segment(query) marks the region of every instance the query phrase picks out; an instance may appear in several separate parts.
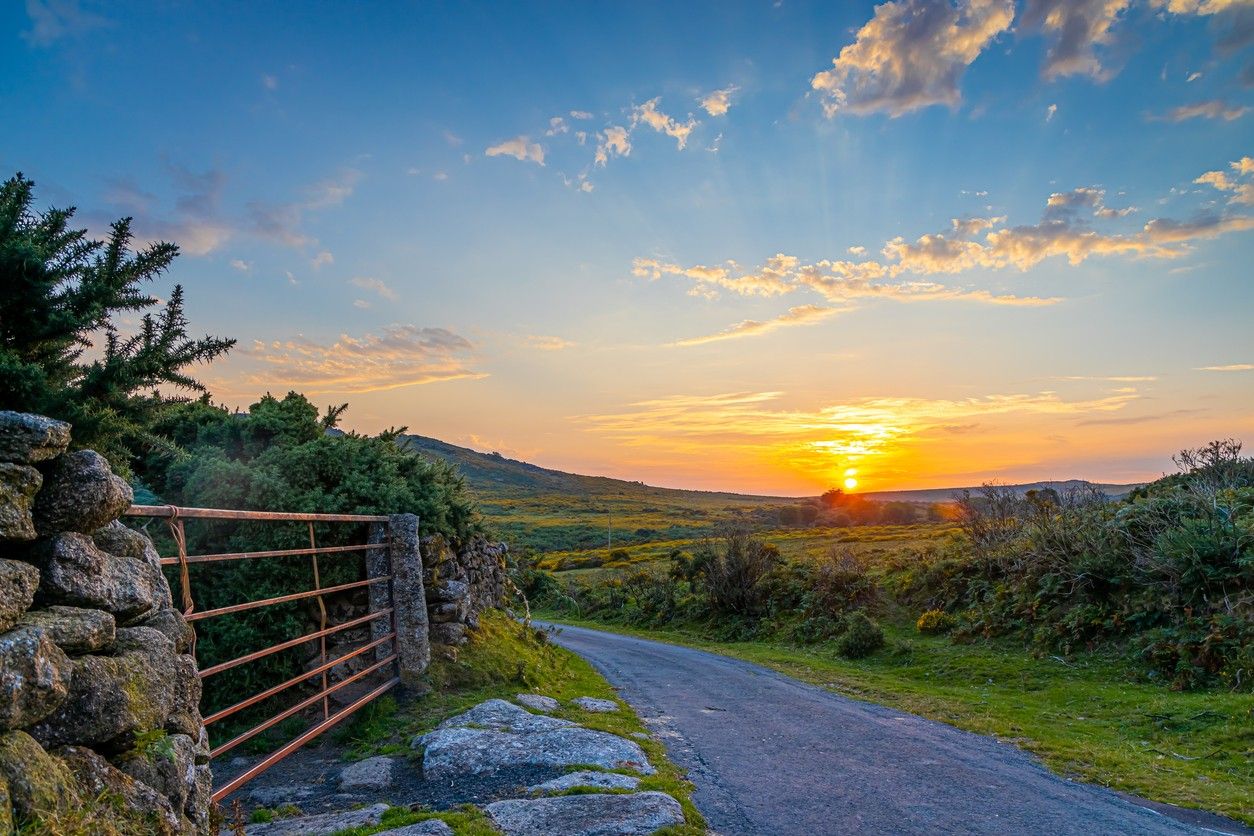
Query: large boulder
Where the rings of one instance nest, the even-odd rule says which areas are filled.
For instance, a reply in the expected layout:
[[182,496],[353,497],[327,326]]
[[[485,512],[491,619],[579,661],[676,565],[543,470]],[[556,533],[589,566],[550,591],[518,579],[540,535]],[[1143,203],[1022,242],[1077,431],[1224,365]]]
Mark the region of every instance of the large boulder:
[[7,780],[2,776],[0,776],[0,833],[8,834],[13,832],[15,828],[15,824],[13,820],[13,809],[12,800]]
[[120,623],[125,624],[142,619],[160,608],[170,606],[169,586],[162,572],[150,563],[123,555],[112,555],[100,550],[88,536],[79,533],[65,532],[40,545],[33,555],[41,570],[41,583],[38,597],[41,601],[104,610],[114,614]]
[[42,475],[34,467],[8,462],[0,462],[0,541],[27,541],[35,539],[36,533],[32,514],[35,497],[42,484]]
[[20,731],[0,732],[0,778],[7,783],[16,822],[23,822],[38,817],[46,819],[66,814],[77,809],[80,801],[76,788],[76,781],[64,762],[48,754],[30,735]]
[[61,606],[52,606],[48,608],[26,612],[20,619],[20,625],[41,628],[55,644],[67,653],[74,654],[90,653],[109,649],[115,641],[116,630],[115,619],[111,614],[100,610]]
[[159,555],[151,539],[145,534],[127,526],[119,520],[116,519],[90,533],[92,540],[98,548],[109,554],[133,558],[150,564],[159,569],[161,565]]
[[271,822],[247,826],[245,832],[250,836],[329,836],[340,831],[352,828],[368,828],[379,824],[384,813],[390,808],[387,803],[378,803],[370,806],[354,810],[275,820]]
[[574,727],[578,724],[568,720],[534,714],[506,700],[493,698],[483,702],[460,714],[449,718],[439,724],[438,729],[465,727],[526,734]]
[[4,410],[0,412],[0,461],[28,464],[53,458],[65,451],[70,441],[70,424],[41,416]]
[[30,730],[46,746],[80,744],[120,752],[133,748],[137,734],[161,729],[197,738],[202,726],[197,706],[201,687],[193,658],[175,654],[167,639],[156,631],[144,627],[118,631],[116,656],[84,656],[77,659],[68,697],[53,714]]
[[526,792],[536,794],[562,794],[574,789],[635,790],[638,786],[641,779],[637,777],[614,772],[604,772],[588,770],[581,770],[563,775],[545,782],[527,787]]
[[67,656],[53,642],[45,631],[36,627],[21,627],[0,635],[0,730],[23,728],[38,722],[54,712],[66,700],[71,688],[73,665]]
[[95,451],[81,450],[61,456],[55,460],[45,473],[44,485],[36,497],[34,512],[36,528],[43,534],[67,531],[86,533],[91,532],[117,519],[133,501],[133,491],[124,480],[112,473],[106,460]]
[[535,799],[517,799],[494,802],[485,808],[493,823],[508,836],[550,836],[557,833],[566,836],[647,836],[664,827],[682,824],[684,820],[682,808],[675,799],[664,793],[653,791],[629,794],[584,794]]
[[0,559],[0,632],[7,631],[16,624],[22,615],[32,605],[39,583],[39,571],[33,566],[26,563],[4,559]]
[[[91,749],[78,746],[67,746],[58,750],[57,754],[70,770],[78,784],[80,796],[86,799],[107,799],[106,803],[92,805],[93,828],[103,832],[127,832],[170,835],[187,831],[167,799],[156,790],[121,771]],[[117,829],[112,831],[105,829],[110,825]]]
[[395,759],[381,755],[362,760],[345,766],[340,772],[339,786],[342,791],[362,790],[381,791],[391,787],[394,781]]

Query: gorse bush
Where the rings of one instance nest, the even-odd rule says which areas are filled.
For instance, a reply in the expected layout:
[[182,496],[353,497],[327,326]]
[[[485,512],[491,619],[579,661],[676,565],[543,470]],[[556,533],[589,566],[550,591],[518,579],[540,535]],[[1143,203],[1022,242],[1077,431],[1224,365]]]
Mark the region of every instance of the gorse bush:
[[846,658],[855,659],[865,658],[881,648],[885,642],[884,635],[880,627],[876,624],[861,610],[855,610],[844,617],[840,636],[836,641],[837,652]]
[[916,622],[916,629],[920,634],[930,635],[947,633],[955,627],[957,622],[954,616],[941,610],[933,609],[921,614]]
[[[456,547],[482,529],[478,514],[461,478],[449,464],[414,455],[397,444],[398,430],[372,437],[340,433],[333,428],[344,407],[331,408],[323,416],[304,396],[292,392],[281,399],[266,395],[245,414],[232,413],[203,400],[171,407],[153,427],[175,445],[152,451],[135,469],[160,502],[186,506],[325,513],[383,514],[409,512],[419,515],[421,534],[438,534]],[[189,567],[196,608],[202,610],[313,588],[313,573],[308,558],[291,557],[221,562]],[[309,632],[316,621],[316,603],[307,600],[236,613],[198,623],[197,655],[203,667]],[[189,553],[233,552],[308,547],[310,529],[304,524],[193,521],[186,525]],[[207,713],[297,674],[309,646],[276,654],[210,677],[205,684],[204,707]],[[358,552],[320,558],[320,580],[324,587],[364,579],[363,562]],[[362,543],[366,533],[360,525],[317,525],[315,532],[319,545]],[[150,526],[150,533],[162,537],[162,528]]]

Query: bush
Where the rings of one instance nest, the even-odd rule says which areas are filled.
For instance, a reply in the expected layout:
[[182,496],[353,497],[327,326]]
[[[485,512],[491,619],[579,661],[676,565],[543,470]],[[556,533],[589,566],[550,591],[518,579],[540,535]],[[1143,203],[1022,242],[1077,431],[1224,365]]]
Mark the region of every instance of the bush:
[[843,632],[837,641],[836,650],[840,655],[850,659],[861,659],[875,652],[886,644],[882,629],[862,611],[853,611],[843,619]]
[[951,631],[956,625],[956,619],[950,614],[942,610],[932,609],[921,614],[916,622],[916,628],[919,633],[929,635],[942,634]]
[[698,585],[706,594],[712,611],[726,615],[755,616],[760,614],[765,603],[763,579],[781,563],[778,549],[751,536],[746,532],[737,530],[727,534],[721,550],[710,543],[703,544],[694,559]]

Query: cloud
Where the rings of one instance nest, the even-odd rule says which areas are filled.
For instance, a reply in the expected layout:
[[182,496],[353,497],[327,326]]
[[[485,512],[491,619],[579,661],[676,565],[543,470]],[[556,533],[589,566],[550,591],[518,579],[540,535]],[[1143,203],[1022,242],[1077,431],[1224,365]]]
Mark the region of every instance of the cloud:
[[268,343],[256,342],[240,354],[255,367],[244,375],[243,382],[256,387],[274,386],[298,389],[314,393],[364,393],[459,379],[479,379],[487,375],[470,367],[475,346],[463,337],[447,329],[399,325],[391,325],[380,334],[369,334],[359,337],[342,334],[333,343],[325,344],[301,337]]
[[177,244],[182,252],[194,256],[203,256],[217,250],[233,237],[236,231],[235,225],[223,216],[221,205],[227,177],[223,170],[211,168],[201,171],[194,171],[167,161],[165,171],[171,182],[175,198],[171,208],[164,211],[154,209],[156,198],[125,180],[112,180],[107,197],[109,203],[122,209],[133,217],[132,226],[138,244],[145,244],[165,240]]
[[490,147],[485,150],[485,155],[490,157],[501,156],[510,156],[520,161],[530,161],[545,166],[545,152],[543,147],[537,143],[531,143],[527,135],[520,135],[514,138]]
[[367,309],[371,307],[371,303],[364,299],[357,299],[353,301],[353,306],[359,309]]
[[731,95],[741,89],[735,84],[722,89],[713,91],[698,99],[699,104],[711,116],[721,116],[727,113],[731,105]]
[[539,335],[529,335],[524,338],[524,342],[528,347],[544,351],[558,351],[573,347],[577,344],[576,343],[557,336]]
[[549,127],[546,131],[545,136],[555,136],[569,132],[569,127],[564,118],[560,116],[550,118]]
[[1070,376],[1060,376],[1053,379],[1067,381],[1092,381],[1115,382],[1131,383],[1136,382],[1152,382],[1157,380],[1158,376],[1148,375],[1097,376],[1081,375],[1074,375]]
[[594,114],[590,112],[578,110],[571,110],[569,114],[571,118],[579,120],[589,120],[593,118]]
[[276,76],[269,74],[263,74],[261,77],[261,81],[264,88],[269,91],[274,91],[278,89],[279,85],[279,81]]
[[699,337],[690,338],[678,341],[672,345],[683,347],[700,345],[720,341],[764,334],[781,328],[815,323],[841,312],[841,308],[812,305],[791,307],[786,313],[772,319],[763,321],[753,320],[743,320],[718,333]]
[[111,21],[102,16],[83,10],[77,0],[26,0],[26,10],[32,28],[21,33],[21,37],[34,47],[47,47],[62,39],[80,37],[93,30],[113,25]]
[[246,204],[251,223],[251,232],[265,239],[290,247],[304,247],[316,245],[317,239],[306,233],[302,228],[306,213],[340,205],[352,195],[362,175],[358,169],[346,168],[334,176],[320,181],[307,188],[302,200],[277,204],[255,201]]
[[311,260],[311,267],[315,270],[327,265],[334,263],[334,258],[331,252],[324,250],[317,253]]
[[695,119],[690,118],[687,122],[681,123],[657,109],[661,97],[656,97],[633,109],[633,125],[642,123],[652,128],[659,133],[663,133],[676,139],[679,150],[685,149],[689,136],[698,124]]
[[630,155],[632,147],[630,140],[630,133],[627,128],[619,126],[612,126],[597,134],[598,143],[594,157],[594,165],[605,166],[612,156],[620,156],[624,157]]
[[1111,46],[1114,40],[1112,30],[1130,4],[1130,0],[1026,0],[1018,25],[1023,31],[1044,33],[1049,41],[1042,74],[1047,80],[1072,75],[1086,75],[1099,80],[1106,80],[1114,74],[1114,70],[1104,64],[1098,53],[1100,49]]
[[373,277],[363,277],[359,276],[351,279],[350,284],[363,289],[371,291],[383,298],[390,301],[395,301],[397,296],[394,290],[381,280]]
[[585,427],[629,446],[707,456],[725,452],[738,458],[755,449],[778,456],[781,450],[808,461],[807,470],[827,471],[834,463],[842,466],[872,457],[891,457],[932,433],[942,433],[951,438],[954,427],[1004,416],[1022,421],[1022,416],[1081,417],[1108,415],[1119,411],[1140,398],[1135,390],[1128,389],[1085,399],[1068,400],[1052,391],[998,394],[959,399],[873,397],[808,408],[785,408],[779,405],[781,392],[737,392],[708,395],[678,395],[636,402],[621,412],[574,417]]
[[826,116],[832,117],[843,111],[859,114],[885,112],[894,117],[931,105],[957,106],[961,99],[959,86],[965,69],[975,61],[992,40],[1010,27],[1014,14],[1013,0],[958,0],[957,4],[935,0],[897,0],[876,6],[874,15],[857,33],[854,42],[841,49],[831,68],[812,77],[810,86],[821,95]]
[[1218,372],[1237,372],[1254,370],[1254,364],[1244,363],[1237,364],[1217,365],[1211,366],[1200,367],[1196,370]]
[[[1129,231],[1122,223],[1111,229],[1097,229],[1093,222],[1117,223],[1136,210],[1132,207],[1113,208],[1105,205],[1105,189],[1089,186],[1049,195],[1039,223],[1008,226],[1005,217],[955,217],[947,231],[923,234],[911,241],[900,235],[884,243],[878,258],[821,260],[804,265],[797,256],[776,253],[755,270],[745,270],[732,261],[687,266],[655,258],[634,258],[632,274],[655,281],[667,275],[691,280],[690,295],[712,298],[725,290],[744,296],[780,296],[808,289],[835,303],[862,298],[884,298],[899,301],[961,301],[1014,306],[1044,306],[1062,301],[1055,297],[1021,296],[942,284],[929,277],[960,274],[977,269],[1026,271],[1048,259],[1061,258],[1076,266],[1093,257],[1118,257],[1172,259],[1191,254],[1195,242],[1254,228],[1254,217],[1243,214],[1203,212],[1186,221],[1159,217]],[[1247,179],[1254,175],[1254,159],[1248,157],[1231,163],[1229,171],[1208,172],[1196,180],[1233,193],[1232,204],[1254,201],[1254,188]],[[850,248],[851,255],[862,256],[866,250]]]
[[1194,180],[1195,184],[1209,185],[1220,191],[1232,193],[1228,204],[1254,205],[1254,181],[1251,177],[1254,173],[1254,157],[1246,156],[1229,164],[1232,174],[1222,170],[1207,171]]
[[1047,123],[1051,121],[1056,114],[1057,110],[1057,104],[1050,104],[1046,111],[1046,116],[1045,120]]
[[1175,108],[1159,116],[1150,116],[1152,120],[1165,121],[1177,123],[1196,118],[1219,119],[1226,121],[1235,121],[1249,112],[1250,108],[1245,106],[1231,105],[1223,99],[1214,99],[1181,106]]
[[234,259],[229,262],[229,266],[233,269],[239,272],[246,273],[251,271],[253,266],[251,262],[240,259]]

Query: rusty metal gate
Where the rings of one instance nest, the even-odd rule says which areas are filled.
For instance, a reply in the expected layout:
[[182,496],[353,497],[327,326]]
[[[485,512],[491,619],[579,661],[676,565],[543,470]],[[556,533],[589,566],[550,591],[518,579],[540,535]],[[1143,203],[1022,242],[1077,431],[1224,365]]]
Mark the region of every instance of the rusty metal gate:
[[[320,689],[234,737],[214,744],[211,730],[211,761],[287,719],[320,703],[321,720],[293,739],[266,755],[262,760],[215,789],[212,796],[215,803],[400,683],[400,663],[396,644],[397,630],[391,573],[372,574],[367,560],[367,579],[323,588],[318,556],[358,553],[387,549],[389,517],[372,515],[256,512],[184,507],[131,505],[126,516],[164,519],[178,554],[160,558],[162,566],[177,567],[183,615],[193,628],[201,621],[238,612],[312,598],[317,600],[320,617],[319,629],[199,670],[202,682],[216,674],[316,640],[321,650],[318,666],[204,717],[206,727],[303,683],[320,680]],[[188,567],[224,561],[301,557],[309,557],[314,587],[284,595],[197,611]],[[185,523],[189,520],[228,520],[246,522],[305,523],[308,530],[309,547],[260,551],[188,555]],[[345,622],[328,626],[324,595],[369,587],[369,613]],[[367,524],[366,542],[351,545],[317,546],[314,524]],[[327,636],[370,624],[369,637],[362,645],[336,658],[327,658]],[[330,695],[381,671],[387,679],[337,711],[332,711]],[[374,650],[375,662],[332,685],[328,675],[332,669]],[[195,639],[189,652],[195,655]]]

